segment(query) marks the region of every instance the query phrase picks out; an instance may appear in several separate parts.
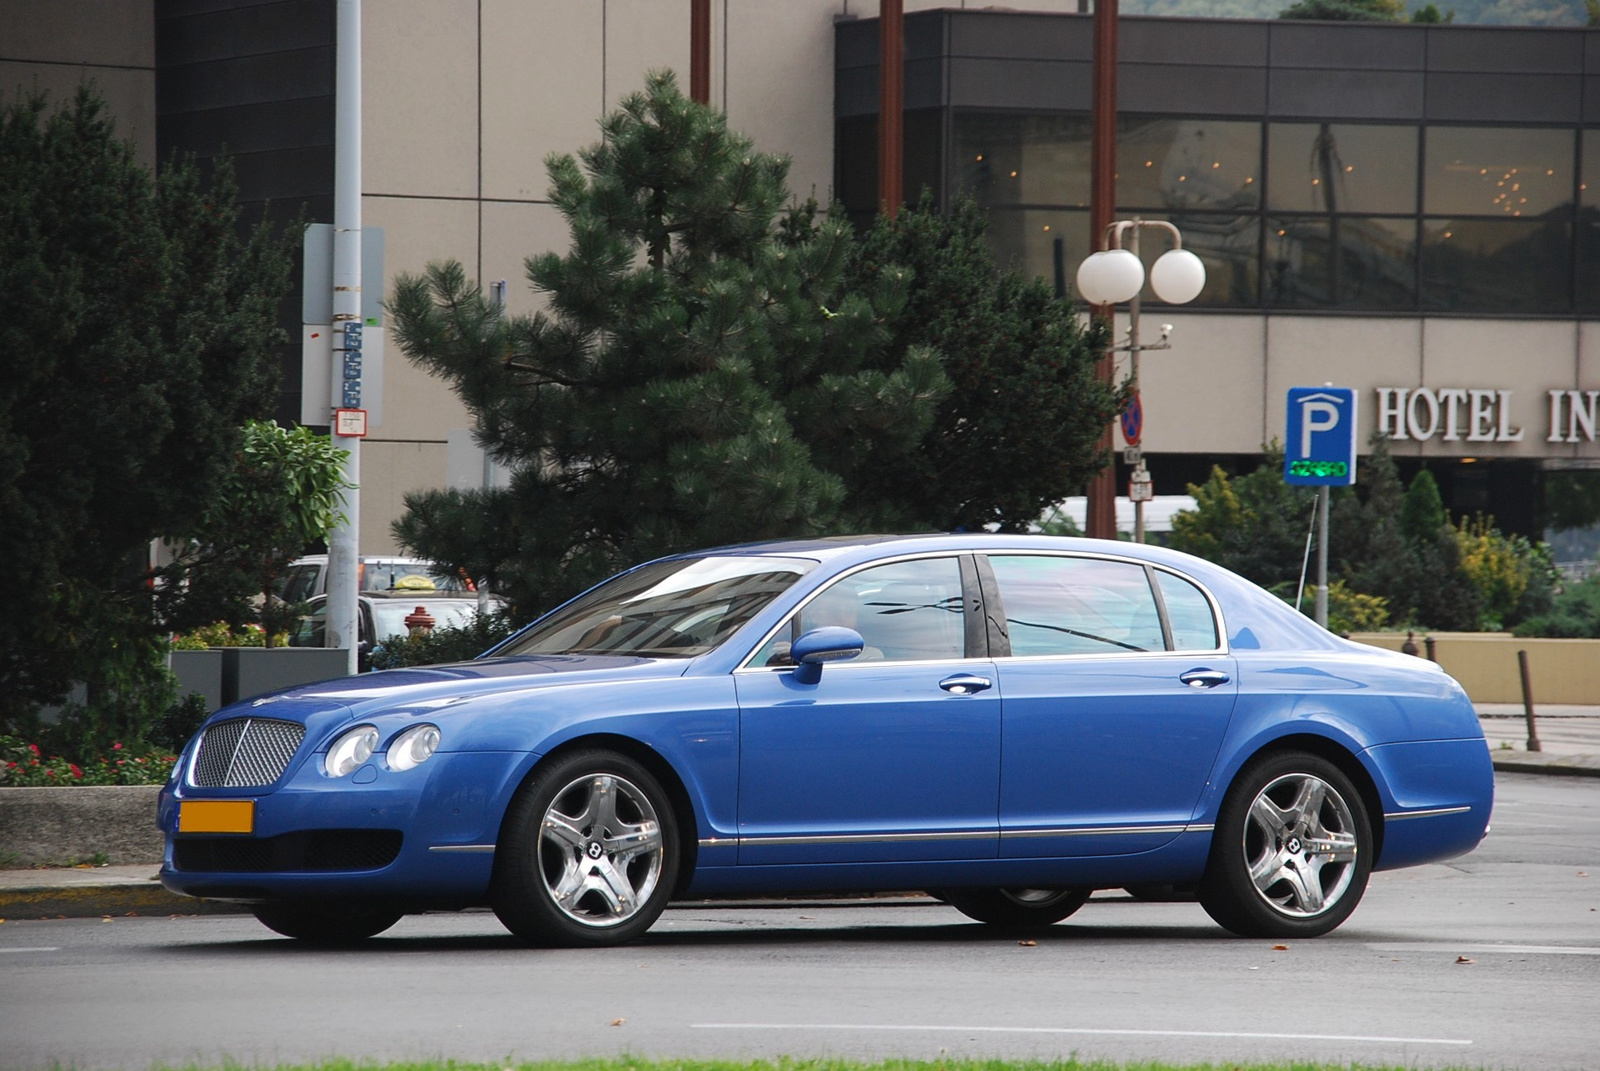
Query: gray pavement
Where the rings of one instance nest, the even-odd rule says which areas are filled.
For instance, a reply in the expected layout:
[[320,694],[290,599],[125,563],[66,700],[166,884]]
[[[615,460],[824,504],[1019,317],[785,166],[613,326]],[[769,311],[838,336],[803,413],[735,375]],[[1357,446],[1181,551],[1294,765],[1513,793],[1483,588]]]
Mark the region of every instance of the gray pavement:
[[[6,919],[213,914],[238,913],[247,910],[239,905],[193,899],[168,892],[158,883],[156,863],[114,866],[0,870],[0,924]],[[1524,709],[1517,704],[1481,704],[1477,707],[1496,771],[1600,777],[1600,706],[1536,706],[1534,728],[1541,750],[1528,750],[1529,734]]]

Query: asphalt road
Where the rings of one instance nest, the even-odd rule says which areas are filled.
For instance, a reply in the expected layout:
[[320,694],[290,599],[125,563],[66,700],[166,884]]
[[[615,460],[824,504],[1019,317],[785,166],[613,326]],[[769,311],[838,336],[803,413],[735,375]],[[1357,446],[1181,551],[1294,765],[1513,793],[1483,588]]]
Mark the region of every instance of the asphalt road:
[[644,1056],[1063,1057],[1212,1061],[1290,1059],[1540,1071],[1600,1067],[1600,784],[1593,779],[1502,774],[1492,834],[1478,851],[1454,863],[1377,875],[1355,917],[1330,937],[1287,945],[1228,937],[1193,903],[1145,903],[1107,892],[1032,943],[997,934],[928,899],[674,906],[642,945],[597,953],[520,948],[487,913],[414,917],[357,951],[307,951],[240,916],[12,921],[0,927],[0,1067],[147,1068],[156,1062],[263,1065],[328,1058],[498,1060],[612,1054]]

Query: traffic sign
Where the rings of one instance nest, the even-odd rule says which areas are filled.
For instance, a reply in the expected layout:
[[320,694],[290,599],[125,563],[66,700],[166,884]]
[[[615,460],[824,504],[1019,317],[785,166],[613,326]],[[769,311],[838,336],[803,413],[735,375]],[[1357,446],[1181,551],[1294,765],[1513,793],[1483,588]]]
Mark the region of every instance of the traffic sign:
[[1319,486],[1349,486],[1356,481],[1356,458],[1357,396],[1352,388],[1321,387],[1317,388],[1292,388],[1288,391],[1285,454],[1285,479],[1289,484]]
[[1142,404],[1139,393],[1135,390],[1129,402],[1120,415],[1121,428],[1125,442],[1130,446],[1136,446],[1140,444],[1143,417],[1142,410]]

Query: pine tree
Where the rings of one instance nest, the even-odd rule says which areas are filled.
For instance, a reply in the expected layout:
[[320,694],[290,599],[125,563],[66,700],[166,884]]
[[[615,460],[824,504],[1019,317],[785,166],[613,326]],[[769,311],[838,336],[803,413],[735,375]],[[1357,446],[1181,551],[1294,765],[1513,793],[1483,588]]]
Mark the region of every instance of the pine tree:
[[631,563],[670,552],[745,540],[860,530],[873,516],[849,490],[870,468],[915,449],[948,387],[936,353],[922,346],[886,356],[889,321],[906,302],[907,274],[888,266],[861,288],[846,286],[845,271],[853,236],[842,221],[825,220],[805,237],[779,236],[788,161],[756,150],[717,113],[682,96],[671,73],[657,73],[602,124],[602,140],[579,155],[550,157],[551,198],[571,227],[571,248],[528,258],[527,278],[549,307],[531,318],[501,315],[455,263],[432,265],[424,276],[397,279],[392,305],[396,340],[407,356],[447,379],[477,417],[479,441],[516,475],[506,491],[414,493],[395,529],[400,541],[422,555],[492,580],[527,615]]
[[0,554],[28,578],[11,592],[0,626],[0,725],[17,726],[39,704],[58,702],[75,680],[98,692],[136,692],[159,676],[163,624],[151,595],[154,586],[172,600],[183,596],[182,584],[160,584],[142,567],[152,538],[184,538],[199,528],[216,491],[234,464],[242,424],[273,404],[277,305],[288,284],[289,258],[265,229],[240,239],[234,186],[225,165],[206,183],[192,163],[176,161],[155,178],[137,163],[131,145],[120,140],[93,89],[84,88],[58,109],[36,94],[0,109],[0,349],[7,362],[0,397]]
[[879,275],[898,266],[911,274],[907,301],[889,326],[896,338],[888,353],[896,360],[921,344],[939,350],[953,387],[935,416],[933,429],[915,452],[877,461],[849,491],[864,511],[874,505],[881,527],[1024,531],[1052,505],[1077,492],[1110,460],[1097,446],[1100,435],[1125,402],[1124,394],[1095,378],[1095,364],[1106,343],[1103,327],[1082,328],[1070,302],[1058,300],[1042,281],[997,270],[984,236],[986,224],[982,211],[969,196],[941,214],[926,194],[921,204],[891,219],[881,215],[863,238],[849,270],[851,288],[868,288]]

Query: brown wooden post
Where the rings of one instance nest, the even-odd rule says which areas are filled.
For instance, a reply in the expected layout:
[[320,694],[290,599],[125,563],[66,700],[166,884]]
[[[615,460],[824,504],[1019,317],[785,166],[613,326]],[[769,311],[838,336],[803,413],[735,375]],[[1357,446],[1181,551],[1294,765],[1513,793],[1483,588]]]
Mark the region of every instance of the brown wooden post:
[[711,47],[710,42],[711,0],[691,0],[691,47],[690,70],[690,96],[693,101],[703,104],[710,104],[710,63]]
[[[1118,0],[1097,0],[1094,11],[1093,96],[1091,162],[1091,252],[1098,251],[1115,213],[1117,42]],[[1116,539],[1116,473],[1114,460],[1091,480],[1087,489],[1086,534],[1093,538]],[[1096,376],[1105,383],[1113,383],[1115,378],[1114,354],[1109,349],[1096,364]],[[1111,322],[1114,342],[1114,314],[1110,305],[1094,308],[1094,316]],[[1110,452],[1114,441],[1110,424],[1103,431],[1098,444],[1101,449]]]
[[903,17],[903,0],[880,0],[879,32],[880,36],[879,62],[880,92],[878,143],[879,208],[891,219],[895,218],[903,201],[904,26]]

